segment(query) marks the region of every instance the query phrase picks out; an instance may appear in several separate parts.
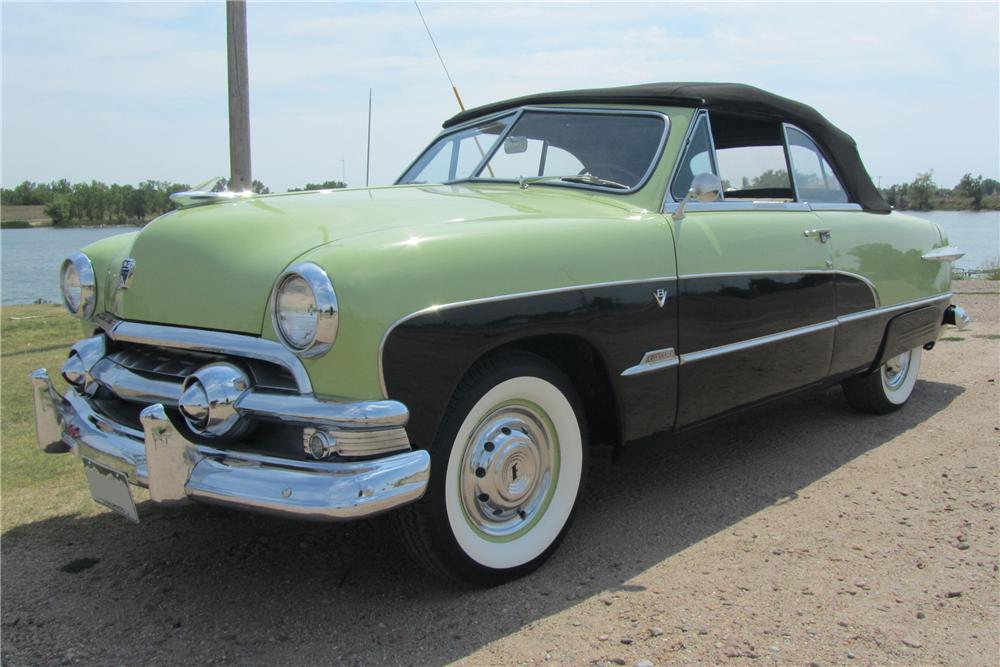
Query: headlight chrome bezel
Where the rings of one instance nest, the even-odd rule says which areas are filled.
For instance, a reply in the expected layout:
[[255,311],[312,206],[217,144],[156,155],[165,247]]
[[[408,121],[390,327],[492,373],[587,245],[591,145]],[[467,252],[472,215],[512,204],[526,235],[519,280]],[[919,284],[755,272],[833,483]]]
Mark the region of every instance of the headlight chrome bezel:
[[[278,278],[272,291],[269,307],[273,329],[282,343],[301,358],[312,358],[320,356],[328,351],[335,341],[339,326],[339,307],[338,300],[331,281],[326,272],[317,264],[310,262],[300,262],[286,269]],[[282,327],[278,312],[279,294],[287,282],[294,278],[298,278],[304,281],[311,291],[317,315],[316,333],[306,345],[298,345],[292,342]]]
[[[78,252],[67,258],[61,265],[59,283],[64,306],[75,318],[88,319],[95,313],[97,302],[97,289],[95,273],[90,259],[83,252]],[[79,303],[74,310],[67,295],[66,284],[67,269],[71,267],[74,269],[78,275],[80,286],[80,296]]]

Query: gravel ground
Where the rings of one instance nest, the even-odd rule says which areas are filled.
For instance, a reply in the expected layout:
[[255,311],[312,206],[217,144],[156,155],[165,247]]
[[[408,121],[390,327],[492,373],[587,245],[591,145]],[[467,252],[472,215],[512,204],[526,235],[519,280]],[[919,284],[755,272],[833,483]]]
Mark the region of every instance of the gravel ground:
[[614,464],[600,457],[592,465],[589,491],[569,538],[548,565],[523,580],[490,590],[467,590],[432,579],[408,561],[383,518],[335,527],[294,523],[200,507],[168,512],[143,504],[138,527],[106,513],[91,517],[59,516],[12,529],[2,536],[2,664],[294,664],[357,663],[572,664],[902,664],[996,665],[1000,660],[997,515],[1000,430],[1000,282],[955,282],[956,299],[976,320],[971,331],[951,331],[925,359],[916,393],[904,410],[882,418],[852,413],[837,389],[812,393],[685,436],[638,444]]

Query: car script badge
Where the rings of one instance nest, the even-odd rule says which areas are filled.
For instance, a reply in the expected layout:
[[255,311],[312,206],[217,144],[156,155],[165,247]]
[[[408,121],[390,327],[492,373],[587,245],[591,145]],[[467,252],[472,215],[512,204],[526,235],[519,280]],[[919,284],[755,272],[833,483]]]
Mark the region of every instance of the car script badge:
[[136,261],[131,258],[127,258],[121,263],[119,289],[127,289],[130,287],[130,283],[135,271]]
[[660,308],[664,307],[668,297],[668,292],[664,289],[661,288],[654,291],[653,295],[657,302]]

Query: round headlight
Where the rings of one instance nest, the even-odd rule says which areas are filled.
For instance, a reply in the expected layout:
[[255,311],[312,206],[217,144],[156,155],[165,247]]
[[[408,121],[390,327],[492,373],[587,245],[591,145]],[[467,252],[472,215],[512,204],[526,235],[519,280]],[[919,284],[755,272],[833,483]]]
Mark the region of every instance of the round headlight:
[[332,345],[336,337],[339,317],[337,298],[326,272],[316,264],[305,262],[290,267],[278,279],[272,297],[272,319],[274,327],[284,343],[301,357],[313,357],[325,353]]
[[88,318],[94,313],[97,297],[95,274],[89,258],[84,253],[76,253],[65,260],[62,265],[60,273],[60,283],[64,304],[67,309],[72,315],[82,318]]

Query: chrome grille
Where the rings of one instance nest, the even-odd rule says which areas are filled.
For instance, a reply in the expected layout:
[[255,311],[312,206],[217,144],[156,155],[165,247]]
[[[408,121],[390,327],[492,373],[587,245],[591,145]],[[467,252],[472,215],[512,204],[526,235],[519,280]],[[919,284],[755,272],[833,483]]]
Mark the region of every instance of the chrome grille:
[[110,389],[121,399],[146,403],[163,402],[169,405],[176,405],[184,379],[202,367],[213,362],[226,361],[236,363],[247,369],[253,379],[254,386],[280,392],[297,393],[297,387],[294,379],[287,369],[264,361],[178,349],[161,348],[143,345],[118,343],[115,348],[93,367],[91,374],[98,383]]

